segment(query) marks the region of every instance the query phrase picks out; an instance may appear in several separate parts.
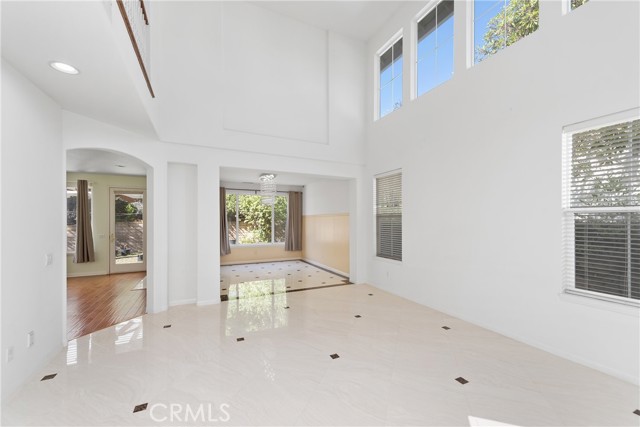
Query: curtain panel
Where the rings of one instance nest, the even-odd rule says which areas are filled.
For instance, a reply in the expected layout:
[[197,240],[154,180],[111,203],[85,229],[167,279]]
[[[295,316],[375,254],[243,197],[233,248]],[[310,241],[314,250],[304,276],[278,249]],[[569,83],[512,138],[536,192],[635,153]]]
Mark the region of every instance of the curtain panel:
[[226,208],[226,190],[224,187],[220,187],[220,255],[223,256],[231,253],[231,251],[228,233],[227,215]]
[[297,192],[291,191],[289,193],[288,208],[288,212],[285,237],[285,251],[298,251],[302,250],[302,192]]
[[76,225],[77,229],[76,236],[76,250],[74,258],[74,263],[86,263],[95,261],[95,255],[91,224],[89,197],[89,188],[88,181],[84,180],[77,180],[77,202]]

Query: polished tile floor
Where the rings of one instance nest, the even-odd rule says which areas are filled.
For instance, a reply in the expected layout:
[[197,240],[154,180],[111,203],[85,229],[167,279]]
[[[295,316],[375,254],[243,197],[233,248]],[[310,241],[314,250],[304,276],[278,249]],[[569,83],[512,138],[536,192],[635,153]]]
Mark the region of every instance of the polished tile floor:
[[71,341],[67,349],[58,355],[3,406],[2,425],[439,425],[547,425],[636,426],[640,425],[638,387],[366,285],[359,284],[250,298],[242,298],[205,307],[177,306],[164,313],[146,315]]
[[269,262],[221,266],[221,279],[220,284],[222,300],[252,297],[287,292],[294,292],[302,290],[342,285],[349,282],[347,277],[334,273],[300,260],[289,261]]

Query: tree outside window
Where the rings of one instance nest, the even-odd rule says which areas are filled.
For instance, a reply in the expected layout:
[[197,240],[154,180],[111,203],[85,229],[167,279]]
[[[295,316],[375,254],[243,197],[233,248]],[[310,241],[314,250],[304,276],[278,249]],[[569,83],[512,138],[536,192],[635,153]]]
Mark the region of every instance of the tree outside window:
[[229,238],[230,243],[235,245],[250,244],[264,244],[284,242],[287,216],[287,196],[277,194],[273,205],[262,203],[261,195],[228,193],[226,197],[226,207]]

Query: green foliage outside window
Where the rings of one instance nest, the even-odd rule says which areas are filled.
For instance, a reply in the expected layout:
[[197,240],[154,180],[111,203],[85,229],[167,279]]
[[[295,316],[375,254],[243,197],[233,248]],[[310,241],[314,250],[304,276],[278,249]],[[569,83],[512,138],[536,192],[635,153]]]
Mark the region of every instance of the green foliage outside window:
[[[227,222],[230,242],[234,244],[247,244],[284,242],[287,214],[287,196],[276,196],[274,205],[264,204],[260,195],[227,194],[226,201]],[[272,223],[275,235],[272,239]]]
[[[476,62],[480,62],[487,57],[512,44],[537,30],[539,25],[539,4],[538,0],[510,0],[503,9],[498,13],[488,22],[486,31],[483,37],[483,44],[476,43],[476,50],[475,54]],[[575,0],[584,2],[585,0]]]

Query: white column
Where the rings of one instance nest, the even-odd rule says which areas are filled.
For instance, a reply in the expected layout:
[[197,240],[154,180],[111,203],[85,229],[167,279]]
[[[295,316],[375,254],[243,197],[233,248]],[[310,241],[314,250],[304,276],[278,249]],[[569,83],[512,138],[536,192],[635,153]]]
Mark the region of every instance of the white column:
[[147,263],[148,284],[147,289],[147,312],[155,313],[167,310],[168,306],[167,270],[168,260],[168,234],[167,211],[168,205],[167,188],[167,163],[163,162],[153,165],[153,170],[147,173],[147,195],[148,199],[147,206],[151,207],[147,216],[147,250],[148,254]]
[[367,263],[370,253],[369,227],[373,216],[372,203],[368,203],[369,197],[369,193],[372,189],[371,180],[365,175],[363,169],[357,179],[349,180],[350,198],[350,204],[349,208],[350,214],[350,280],[355,283],[362,283],[368,281],[368,274]]
[[197,305],[220,303],[220,253],[219,248],[220,236],[219,223],[220,219],[219,210],[219,166],[210,162],[202,162],[198,164],[197,178],[197,201],[197,228],[198,232],[197,243]]

